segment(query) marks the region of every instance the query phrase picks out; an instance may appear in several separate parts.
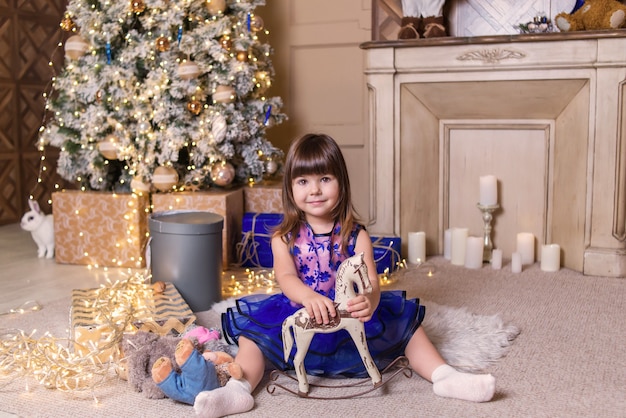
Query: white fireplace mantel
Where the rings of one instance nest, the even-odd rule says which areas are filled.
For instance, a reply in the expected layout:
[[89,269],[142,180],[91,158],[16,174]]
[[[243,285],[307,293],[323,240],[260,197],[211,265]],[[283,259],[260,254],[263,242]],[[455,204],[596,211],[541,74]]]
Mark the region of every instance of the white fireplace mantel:
[[369,93],[371,157],[371,232],[400,235],[404,244],[410,231],[426,231],[428,255],[442,254],[444,230],[453,227],[468,227],[471,235],[482,236],[483,222],[476,207],[480,175],[493,174],[499,179],[498,187],[500,210],[495,213],[493,236],[495,246],[502,249],[506,259],[515,251],[516,232],[532,232],[536,238],[536,257],[540,258],[542,244],[557,243],[562,248],[561,259],[564,266],[588,275],[626,277],[626,126],[623,122],[626,108],[626,31],[606,31],[559,34],[522,35],[424,40],[371,42],[362,45],[366,53],[366,75]]

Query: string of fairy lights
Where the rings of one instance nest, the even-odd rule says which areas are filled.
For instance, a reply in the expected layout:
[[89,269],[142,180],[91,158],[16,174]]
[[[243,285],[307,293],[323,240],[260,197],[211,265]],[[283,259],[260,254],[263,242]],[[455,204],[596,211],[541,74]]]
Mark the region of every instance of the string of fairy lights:
[[[91,298],[80,299],[81,307],[93,311],[93,328],[105,330],[97,333],[90,331],[87,337],[80,338],[72,329],[69,337],[55,337],[46,331],[42,337],[36,337],[36,331],[27,332],[15,329],[0,329],[0,384],[7,384],[19,378],[25,380],[25,390],[29,390],[29,380],[33,380],[46,388],[69,392],[90,391],[97,403],[96,389],[111,379],[117,378],[118,366],[122,360],[119,347],[125,333],[135,331],[132,325],[139,317],[146,321],[147,302],[154,297],[150,274],[146,271],[127,269],[124,279],[113,282],[107,278],[107,283],[94,291]],[[259,293],[271,294],[280,291],[272,269],[243,269],[224,271],[222,279],[222,293],[224,299]],[[432,277],[436,269],[430,263],[409,267],[404,259],[397,263],[397,270],[392,273],[387,269],[383,274],[378,275],[381,286],[387,286],[397,281],[409,269],[416,268],[427,277]],[[29,301],[21,306],[0,314],[7,315],[27,314],[42,309],[41,305],[34,301]]]

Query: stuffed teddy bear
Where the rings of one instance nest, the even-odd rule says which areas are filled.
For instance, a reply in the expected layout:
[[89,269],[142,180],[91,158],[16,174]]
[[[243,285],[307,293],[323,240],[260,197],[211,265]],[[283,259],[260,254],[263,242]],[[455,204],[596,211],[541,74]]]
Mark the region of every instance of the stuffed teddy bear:
[[616,0],[585,0],[581,7],[570,13],[563,12],[557,15],[555,19],[556,26],[563,32],[574,31],[611,29],[617,29],[623,27],[626,21],[626,6]]
[[[235,350],[221,341],[219,331],[208,329],[198,326],[188,330],[182,337],[170,335],[162,336],[149,332],[140,331],[134,334],[125,335],[121,343],[122,358],[118,364],[116,370],[119,376],[128,382],[135,391],[142,392],[148,399],[160,399],[168,397],[152,378],[152,369],[157,360],[163,357],[169,358],[170,364],[176,365],[175,351],[178,344],[183,338],[191,339],[197,350],[205,352],[207,357],[215,363],[217,378],[220,385],[224,385],[231,376],[230,371],[232,370],[235,378],[239,375],[238,366],[230,366],[227,360],[232,360],[231,353]],[[181,371],[175,367],[176,372]]]
[[176,347],[181,338],[177,336],[160,336],[157,334],[149,332],[140,331],[136,333],[125,335],[122,340],[121,351],[121,359],[116,370],[122,379],[127,380],[133,389],[138,392],[142,392],[148,399],[161,399],[167,397],[163,392],[151,378],[151,371],[154,364],[158,359],[164,356],[168,357],[173,361],[175,360],[174,355]]
[[200,392],[213,390],[227,383],[228,379],[222,384],[218,376],[218,366],[225,366],[221,369],[237,380],[244,376],[241,368],[230,355],[224,352],[205,352],[201,354],[190,339],[184,338],[176,345],[175,358],[178,369],[175,368],[168,357],[161,357],[154,364],[151,372],[153,380],[160,389],[169,397],[177,401],[193,405],[196,397]]
[[398,39],[407,39],[426,38],[443,37],[447,35],[443,14],[443,7],[446,0],[402,0],[402,5],[403,17],[401,21],[401,28],[398,34]]

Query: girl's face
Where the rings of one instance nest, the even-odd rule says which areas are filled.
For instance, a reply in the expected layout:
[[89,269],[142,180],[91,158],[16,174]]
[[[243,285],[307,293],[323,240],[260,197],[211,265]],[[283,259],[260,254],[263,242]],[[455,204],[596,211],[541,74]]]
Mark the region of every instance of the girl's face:
[[332,211],[336,207],[339,197],[339,183],[336,177],[330,174],[321,175],[313,174],[311,175],[304,175],[294,179],[292,185],[294,200],[297,207],[304,212],[308,220],[315,218],[319,220],[329,221]]

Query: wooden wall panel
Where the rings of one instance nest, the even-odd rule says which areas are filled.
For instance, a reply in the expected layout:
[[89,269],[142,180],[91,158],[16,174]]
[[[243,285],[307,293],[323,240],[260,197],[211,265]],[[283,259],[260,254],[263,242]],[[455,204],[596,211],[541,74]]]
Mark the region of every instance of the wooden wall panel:
[[60,183],[63,187],[70,186],[58,178],[54,164],[58,151],[53,149],[46,150],[46,155],[48,170],[38,183],[41,155],[37,148],[38,132],[43,121],[45,104],[43,94],[47,90],[54,72],[48,64],[52,58],[56,70],[60,69],[64,54],[56,48],[63,35],[59,25],[68,0],[0,0],[0,224],[17,223],[27,208],[27,201],[31,193],[46,212],[50,211],[49,200],[55,184]]
[[292,139],[308,132],[323,132],[331,135],[339,142],[348,166],[355,205],[363,219],[367,221],[372,217],[369,193],[371,187],[367,125],[367,92],[364,71],[364,52],[359,46],[371,38],[371,0],[282,0],[269,2],[258,10],[270,32],[269,41],[275,51],[272,59],[276,72],[276,77],[272,85],[273,93],[283,99],[285,113],[290,117],[288,121],[269,130],[268,139],[283,149],[287,149]]

